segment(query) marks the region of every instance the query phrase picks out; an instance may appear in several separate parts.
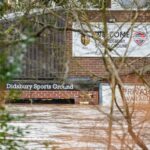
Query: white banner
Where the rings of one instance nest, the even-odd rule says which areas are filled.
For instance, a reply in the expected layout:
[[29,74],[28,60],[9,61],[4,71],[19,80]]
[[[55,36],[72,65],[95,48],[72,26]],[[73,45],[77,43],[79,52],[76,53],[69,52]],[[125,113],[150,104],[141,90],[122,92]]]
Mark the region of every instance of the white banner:
[[[147,104],[149,103],[150,105],[150,89],[148,87],[140,85],[124,85],[124,92],[126,99],[128,103],[143,104]],[[101,93],[102,93],[101,97],[102,105],[106,106],[110,106],[111,105],[111,101],[112,95],[111,89],[109,84],[102,84],[101,87],[101,91],[102,89]],[[120,104],[118,105],[122,105],[122,102],[120,94],[118,88],[116,88],[116,94],[117,102]]]
[[[109,48],[113,48],[111,55],[114,57],[126,56],[127,57],[150,57],[150,24],[146,23],[135,23],[131,30],[129,31],[131,24],[129,23],[124,24],[122,23],[108,23]],[[101,57],[104,49],[104,46],[98,41],[94,41],[93,39],[78,32],[73,32],[72,35],[72,52],[74,57]],[[102,23],[95,22],[91,22],[90,24],[93,31],[103,40],[104,33],[103,32],[103,27]],[[90,29],[86,26],[82,26],[82,27],[75,22],[73,24],[73,29],[84,29],[85,31],[89,31]],[[114,46],[117,44],[116,48]],[[89,34],[90,36],[90,33],[86,33]]]
[[130,10],[141,9],[145,9],[149,7],[148,4],[149,4],[149,0],[111,0],[111,10]]

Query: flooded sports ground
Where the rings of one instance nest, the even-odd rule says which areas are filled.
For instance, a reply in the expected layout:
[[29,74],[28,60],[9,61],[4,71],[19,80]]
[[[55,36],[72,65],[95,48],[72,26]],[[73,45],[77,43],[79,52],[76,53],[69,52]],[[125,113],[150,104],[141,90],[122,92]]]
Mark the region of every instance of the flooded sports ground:
[[150,0],[19,0],[0,0],[0,150],[142,150],[146,150],[150,149]]
[[[24,115],[23,119],[10,123],[10,124],[21,128],[27,131],[24,136],[19,139],[28,142],[25,146],[28,150],[107,150],[110,136],[110,132],[111,134],[111,143],[110,145],[112,150],[125,150],[131,148],[136,150],[140,149],[135,143],[130,136],[127,131],[127,125],[121,114],[117,109],[114,109],[114,113],[111,133],[110,131],[109,122],[109,108],[100,106],[88,105],[67,105],[31,104],[8,104],[7,109],[14,115]],[[135,108],[133,114],[133,124],[134,128],[146,143],[150,147],[150,117],[148,109],[139,108]]]

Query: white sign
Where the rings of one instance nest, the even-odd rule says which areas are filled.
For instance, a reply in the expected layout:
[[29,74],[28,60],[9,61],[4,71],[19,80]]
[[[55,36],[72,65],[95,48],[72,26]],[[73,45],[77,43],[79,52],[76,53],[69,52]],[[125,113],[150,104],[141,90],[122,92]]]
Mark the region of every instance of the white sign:
[[127,10],[140,9],[144,9],[148,7],[149,0],[112,0],[111,3],[111,10]]
[[[128,103],[138,103],[143,104],[141,103],[145,104],[150,103],[150,89],[148,87],[140,85],[124,85],[124,91],[125,97]],[[101,97],[102,105],[106,106],[110,106],[111,104],[112,94],[111,89],[109,84],[104,84],[100,85],[102,86],[101,88],[102,92],[100,93],[102,93]],[[120,94],[118,88],[116,88],[116,94],[115,92],[117,101],[120,104],[118,105],[122,105],[122,102]]]
[[[124,23],[126,24],[120,23],[108,23],[108,27],[109,47],[110,48],[112,49],[111,54],[114,57],[126,56],[127,57],[150,57],[150,49],[149,51],[150,45],[150,24],[146,23],[140,24],[142,23],[135,23],[132,29],[132,32],[130,29],[132,24],[128,23]],[[92,38],[88,36],[92,35],[89,33],[86,34],[87,36],[78,32],[73,32],[72,35],[72,46],[73,56],[76,57],[101,57],[104,52],[104,47],[101,43],[100,41],[96,41]],[[95,22],[91,22],[90,24],[94,33],[97,34],[100,39],[103,40],[104,35],[102,23]],[[75,22],[73,24],[73,28],[76,29],[84,29],[85,31],[89,31],[90,29],[86,26],[82,27]]]
[[55,83],[51,84],[53,83],[49,84],[43,84],[33,83],[35,84],[31,83],[33,84],[29,83],[30,84],[26,83],[7,83],[6,85],[6,89],[9,90],[72,90],[74,89],[74,85],[72,84],[61,84]]

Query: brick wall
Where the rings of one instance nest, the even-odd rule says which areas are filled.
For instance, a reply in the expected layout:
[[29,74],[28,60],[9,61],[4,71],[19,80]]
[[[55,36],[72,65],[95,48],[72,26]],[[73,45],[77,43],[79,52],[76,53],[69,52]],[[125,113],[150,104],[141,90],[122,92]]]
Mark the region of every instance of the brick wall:
[[22,91],[20,96],[19,97],[19,98],[24,99],[33,99],[31,98],[36,99],[36,98],[39,99],[74,99],[76,104],[79,104],[80,101],[89,101],[90,104],[98,104],[98,91]]
[[[68,37],[68,42],[67,40],[69,51],[70,49],[71,60],[70,58],[69,76],[74,77],[88,77],[86,76],[93,78],[97,80],[105,78],[108,75],[104,66],[104,65],[103,61],[101,57],[88,57],[72,57],[72,33],[70,32],[68,32],[67,39]],[[107,15],[107,20],[115,18],[116,22],[121,22],[130,21],[133,16],[134,16],[135,12],[133,10],[132,12],[126,11],[113,11],[109,12],[108,10]],[[137,75],[135,74],[133,74],[133,70],[128,67],[127,65],[123,65],[119,73],[120,73],[124,82],[134,83],[141,82],[141,81]],[[128,58],[127,57],[126,62],[133,65],[131,66],[135,68],[135,69],[139,69],[146,65],[149,65],[150,63],[150,58]],[[88,18],[91,22],[100,22],[102,21],[101,18],[102,13],[98,11],[89,11],[85,14],[87,14]],[[150,22],[150,11],[139,11],[138,17],[136,21],[139,22]],[[120,58],[114,58],[114,61],[117,67],[120,63]],[[145,75],[148,80],[150,80],[150,78],[149,73]],[[82,16],[82,15],[83,14],[79,15]]]
[[99,76],[102,76],[106,75],[106,71],[104,66],[103,61],[101,58],[72,58],[71,63],[70,72],[70,76],[87,76],[92,77],[93,74],[95,74]]
[[[94,78],[99,79],[105,79],[105,76],[106,78],[108,74],[106,71],[102,58],[95,58],[97,57],[90,58],[86,58],[82,57],[84,58],[72,58],[70,66],[70,76],[82,77],[86,77],[88,76],[94,79]],[[135,82],[141,82],[136,74],[134,74],[133,70],[126,65],[123,65],[122,68],[119,73],[120,73],[120,75],[125,82],[131,82],[129,83]],[[138,70],[139,70],[145,66],[150,64],[150,58],[129,58],[125,61],[130,64],[132,63],[132,67],[133,67]],[[114,60],[116,64],[116,66],[120,64],[120,62],[119,58],[114,58]],[[149,72],[143,76],[150,79]]]
[[[72,32],[69,31],[67,34],[67,47],[68,51],[67,55],[67,59],[70,60],[69,65],[69,77],[89,77],[95,80],[99,80],[99,79],[107,77],[108,74],[107,74],[102,58],[98,57],[87,58],[83,57],[72,57]],[[99,95],[98,90],[96,91],[81,91],[75,90],[77,91],[22,91],[20,98],[29,98],[54,99],[68,99],[72,98],[75,99],[75,103],[77,104],[81,101],[89,100],[91,105],[92,104],[98,104],[99,99]],[[124,65],[120,71],[120,74],[125,83],[134,83],[141,82],[140,78],[133,73],[131,69],[130,70],[128,66]],[[134,12],[120,11],[112,11],[110,14],[108,11],[107,17],[108,21],[109,19],[113,19],[115,18],[117,22],[121,22],[129,20],[132,16],[133,16]],[[142,58],[144,59],[138,58],[129,58],[126,60],[129,64],[130,63],[132,62],[132,66],[138,69],[148,64],[150,64],[150,58]],[[96,11],[91,11],[87,12],[87,16],[88,16],[90,21],[96,22],[100,22],[101,20],[101,13]],[[140,11],[137,21],[142,21],[142,22],[146,21],[150,21],[149,12],[144,12]],[[116,65],[120,64],[120,59],[118,58],[114,58]],[[150,78],[149,74],[146,74],[146,78],[149,82]]]

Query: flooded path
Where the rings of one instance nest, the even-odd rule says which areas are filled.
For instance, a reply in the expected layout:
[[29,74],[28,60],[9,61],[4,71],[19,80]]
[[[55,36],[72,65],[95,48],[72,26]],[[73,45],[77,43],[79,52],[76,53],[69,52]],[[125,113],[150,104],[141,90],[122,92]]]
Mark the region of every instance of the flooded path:
[[[8,105],[8,108],[12,114],[17,114],[21,115],[25,114],[26,117],[21,121],[10,123],[16,126],[23,128],[29,126],[28,131],[30,132],[21,139],[28,141],[27,148],[29,150],[87,150],[103,150],[107,149],[108,137],[108,118],[107,116],[109,112],[107,108],[100,108],[100,106],[78,105]],[[119,135],[123,134],[122,128],[126,128],[126,124],[124,123],[120,114],[118,114],[115,119],[117,120],[113,125],[113,130],[114,134],[118,134]],[[121,146],[117,145],[113,141],[114,148],[119,150]],[[112,140],[117,141],[117,137]]]

